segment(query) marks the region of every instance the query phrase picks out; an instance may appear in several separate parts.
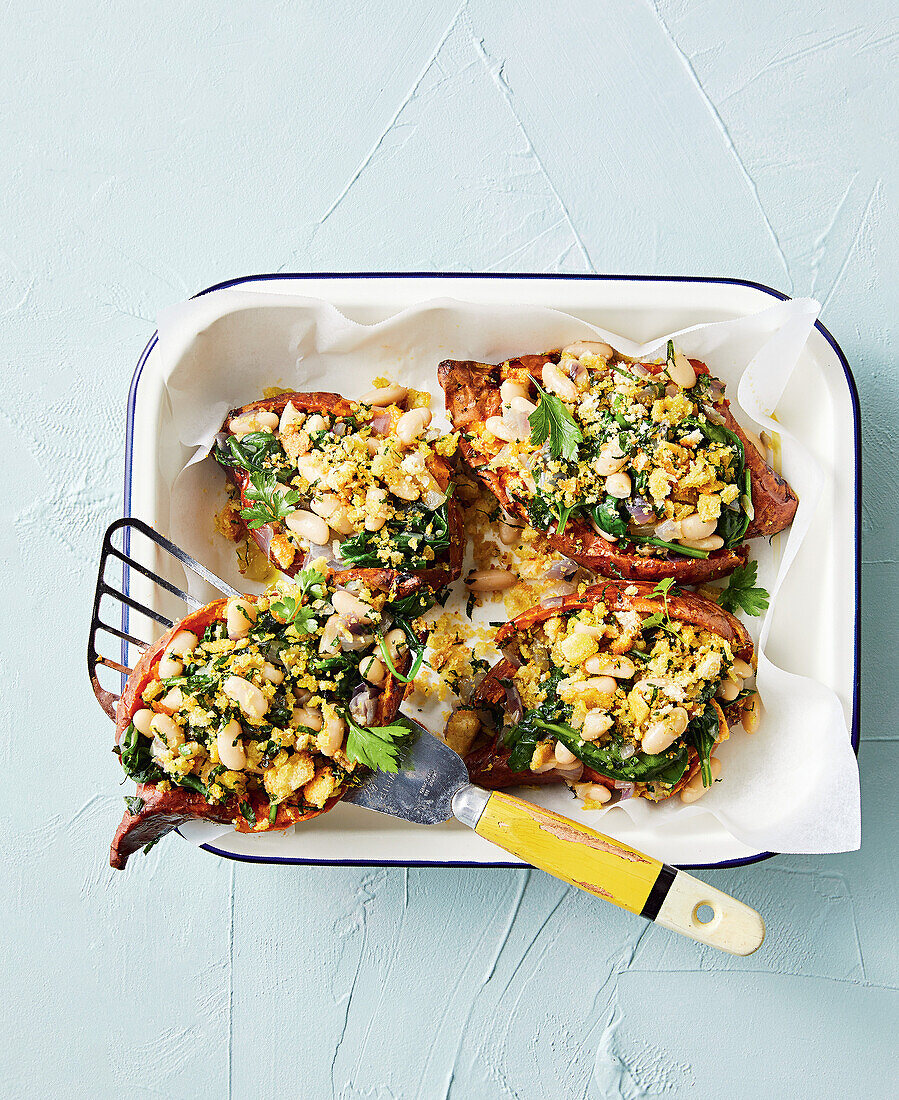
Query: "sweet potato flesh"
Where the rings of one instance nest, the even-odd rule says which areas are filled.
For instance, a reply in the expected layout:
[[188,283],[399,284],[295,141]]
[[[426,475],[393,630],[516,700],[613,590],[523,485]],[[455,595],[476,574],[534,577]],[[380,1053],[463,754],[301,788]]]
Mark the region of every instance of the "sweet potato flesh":
[[715,744],[728,737],[728,722],[722,707],[731,690],[721,687],[752,659],[752,643],[742,623],[707,599],[690,593],[661,593],[651,584],[615,580],[529,610],[499,630],[496,641],[507,657],[492,668],[465,709],[487,719],[484,731],[465,758],[473,781],[492,789],[521,784],[596,783],[658,802],[680,791],[698,774],[710,778],[709,763]]
[[429,415],[426,409],[407,409],[400,403],[381,408],[352,403],[332,392],[291,393],[260,400],[232,411],[226,418],[214,454],[236,487],[239,500],[228,516],[233,538],[248,534],[266,557],[284,574],[295,575],[311,555],[338,553],[331,564],[344,580],[359,579],[370,587],[406,595],[427,588],[439,589],[460,575],[462,555],[461,517],[451,491],[451,468],[446,458],[456,449],[454,440],[426,431]]
[[[118,703],[116,744],[125,772],[139,784],[112,844],[111,864],[122,868],[130,854],[191,818],[233,824],[240,832],[281,829],[329,810],[368,764],[381,764],[366,748],[367,729],[388,726],[396,714],[407,687],[383,660],[378,637],[397,623],[385,593],[373,593],[357,580],[339,585],[323,571],[311,569],[298,574],[293,583],[263,596],[216,601],[184,618],[140,658]],[[399,649],[392,665],[400,677],[413,660],[408,645]]]
[[696,584],[729,574],[748,559],[745,538],[776,533],[790,524],[798,501],[787,484],[769,467],[732,416],[722,386],[699,360],[687,360],[671,348],[671,358],[661,363],[635,363],[602,344],[522,357],[496,365],[446,360],[437,372],[454,426],[461,431],[460,451],[478,478],[495,494],[508,514],[541,530],[556,550],[594,572],[605,576],[648,580],[672,577],[684,584]]

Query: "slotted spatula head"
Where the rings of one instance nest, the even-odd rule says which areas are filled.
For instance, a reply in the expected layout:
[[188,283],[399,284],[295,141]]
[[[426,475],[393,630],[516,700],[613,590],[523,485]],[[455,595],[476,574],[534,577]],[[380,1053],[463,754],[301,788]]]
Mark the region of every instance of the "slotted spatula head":
[[420,824],[442,823],[453,817],[452,802],[455,794],[469,785],[468,771],[460,756],[418,723],[404,716],[404,723],[412,727],[416,735],[408,748],[397,773],[375,772],[358,788],[345,797],[344,801]]

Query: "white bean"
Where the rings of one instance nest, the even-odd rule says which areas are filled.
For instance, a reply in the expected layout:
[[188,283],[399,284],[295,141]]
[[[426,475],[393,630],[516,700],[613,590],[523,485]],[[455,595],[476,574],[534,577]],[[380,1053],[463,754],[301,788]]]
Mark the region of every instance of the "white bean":
[[731,672],[744,679],[751,677],[754,673],[752,666],[747,662],[739,658],[735,658],[731,667]]
[[296,510],[288,515],[285,521],[288,528],[314,545],[323,545],[329,541],[329,524],[322,518],[307,510]]
[[361,661],[359,666],[360,674],[368,683],[378,686],[384,683],[387,674],[387,670],[384,664],[377,658],[373,656],[369,656]]
[[181,675],[184,668],[183,662],[176,658],[171,658],[166,655],[160,661],[158,667],[158,676],[162,679],[167,679]]
[[242,727],[235,719],[231,719],[217,734],[216,745],[220,762],[230,771],[240,771],[245,768],[247,761],[245,749],[239,739],[242,734]]
[[573,764],[578,759],[561,741],[556,741],[554,751],[555,759],[558,764],[564,766]]
[[306,455],[301,455],[296,459],[295,464],[299,475],[305,480],[311,484],[317,484],[321,479],[323,475],[323,471],[318,458]]
[[328,520],[329,527],[338,535],[345,536],[354,533],[355,528],[349,517],[347,509],[343,507],[337,507],[331,514]]
[[493,592],[505,590],[513,586],[517,579],[515,574],[508,570],[483,570],[479,571],[473,570],[464,581],[471,592]]
[[600,709],[594,709],[587,712],[581,732],[583,739],[587,741],[594,741],[608,731],[613,726],[613,720],[609,714]]
[[291,728],[306,727],[316,732],[321,730],[323,723],[323,719],[320,711],[310,708],[299,707],[294,709],[290,721]]
[[184,701],[184,697],[180,688],[176,687],[170,690],[166,695],[157,702],[157,705],[162,712],[168,715],[174,714],[182,705]]
[[171,717],[165,714],[155,714],[151,720],[150,727],[152,733],[162,739],[169,749],[173,750],[184,743],[184,733]]
[[757,692],[746,699],[742,713],[741,719],[744,730],[747,734],[754,734],[758,730],[761,714],[760,698]]
[[388,632],[384,639],[385,645],[388,653],[395,666],[401,654],[407,650],[408,646],[408,641],[403,630],[397,628]]
[[666,750],[677,738],[678,734],[662,721],[656,721],[651,723],[642,738],[641,745],[643,752],[650,755],[658,754]]
[[307,418],[304,426],[306,433],[311,434],[328,429],[328,421],[320,414],[313,414]]
[[693,549],[707,551],[714,551],[722,548],[724,544],[723,538],[716,535],[700,539],[689,539],[682,537],[678,540],[681,546]]
[[694,540],[704,539],[713,535],[717,526],[717,519],[703,521],[698,514],[695,513],[680,519],[681,539]]
[[154,712],[147,708],[141,708],[133,714],[131,721],[140,734],[150,737],[153,736],[151,728],[151,724]]
[[167,652],[183,657],[193,651],[198,644],[198,638],[196,634],[187,630],[181,630],[172,639],[167,648]]
[[368,603],[348,591],[342,589],[334,592],[332,598],[332,603],[335,611],[343,621],[349,623],[363,621],[376,622],[380,617],[378,612]]
[[600,449],[600,453],[594,467],[598,475],[604,477],[618,473],[627,463],[627,457],[616,442],[607,443]]
[[500,416],[490,416],[485,422],[485,427],[488,433],[506,442],[515,442],[520,438],[516,430]]
[[367,490],[365,508],[366,514],[364,523],[366,531],[374,532],[380,530],[386,522],[386,516],[382,509],[387,497],[387,490],[379,488],[372,487]]
[[562,356],[579,359],[585,355],[597,355],[604,359],[608,359],[612,357],[614,352],[611,346],[604,342],[584,341],[576,341],[562,349]]
[[405,402],[408,395],[408,389],[397,384],[392,384],[368,392],[359,399],[362,404],[378,407],[386,407],[393,404],[399,405]]
[[579,681],[568,678],[559,682],[559,695],[565,702],[569,702],[580,697],[596,695],[603,696],[612,695],[617,687],[617,682],[613,677],[601,676]]
[[342,746],[345,730],[345,721],[338,715],[332,713],[325,715],[324,725],[316,740],[318,751],[328,757],[333,757]]
[[557,364],[546,362],[543,367],[542,378],[544,388],[559,396],[562,400],[572,402],[577,399],[578,391],[573,381],[565,376]]
[[677,351],[674,356],[673,361],[668,364],[667,372],[672,381],[683,389],[690,389],[695,385],[697,376],[695,371],[688,359],[682,352]]
[[666,717],[666,721],[669,726],[678,737],[684,733],[689,723],[689,713],[682,707],[675,707]]
[[254,603],[246,599],[240,598],[233,598],[228,601],[226,613],[226,622],[229,639],[236,640],[246,636],[257,619],[257,611]]
[[534,403],[525,397],[515,395],[510,402],[510,408],[513,413],[529,417],[536,411],[537,407]]
[[404,413],[399,419],[396,426],[396,434],[401,443],[408,444],[418,438],[431,421],[432,415],[429,409],[425,407],[416,407]]
[[[704,787],[701,770],[689,780],[680,793],[681,801],[687,804],[691,804],[703,797],[711,788]],[[713,757],[709,762],[713,781],[719,778],[722,766],[720,760]]]
[[278,427],[279,432],[283,433],[287,428],[293,424],[302,424],[305,414],[294,406],[291,401],[289,401],[282,412]]
[[729,678],[721,682],[715,696],[727,702],[733,701],[743,688],[743,681],[741,677],[736,677],[736,679]]
[[635,673],[635,666],[629,658],[622,656],[610,658],[608,654],[599,654],[587,659],[584,663],[584,670],[592,675],[611,677],[618,679],[631,679]]
[[227,697],[237,703],[244,715],[251,720],[260,721],[268,711],[269,703],[261,690],[249,681],[239,676],[231,675],[223,682],[222,689]]
[[282,683],[284,679],[284,674],[283,670],[268,662],[264,662],[262,669],[262,675],[265,680],[276,685]]
[[500,390],[501,401],[505,405],[510,405],[514,397],[529,398],[529,388],[525,383],[508,380],[501,383]]
[[520,541],[521,529],[517,526],[509,523],[501,522],[498,526],[498,533],[500,541],[505,545],[510,547],[515,545]]
[[630,478],[628,474],[621,472],[609,475],[605,480],[605,486],[606,492],[615,497],[620,499],[624,499],[630,496],[632,487]]
[[329,617],[325,624],[319,643],[319,653],[323,655],[333,655],[341,650],[340,637],[342,623],[339,615],[335,614]]
[[279,416],[270,410],[261,409],[252,411],[231,421],[229,425],[229,431],[233,434],[239,436],[255,432],[273,432],[279,425]]
[[602,804],[607,803],[611,798],[611,791],[603,785],[598,783],[589,782],[575,784],[575,791],[578,797],[585,801],[588,800]]

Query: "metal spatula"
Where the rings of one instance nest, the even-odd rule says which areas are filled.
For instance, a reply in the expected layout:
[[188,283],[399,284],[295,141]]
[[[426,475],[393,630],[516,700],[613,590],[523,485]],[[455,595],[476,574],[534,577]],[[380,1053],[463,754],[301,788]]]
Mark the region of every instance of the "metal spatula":
[[755,910],[691,876],[585,826],[539,806],[501,792],[491,792],[469,783],[468,772],[460,756],[419,724],[406,719],[419,732],[398,773],[375,772],[344,801],[420,824],[431,825],[455,818],[486,839],[557,878],[695,940],[736,955],[749,955],[760,947],[766,934],[763,919]]

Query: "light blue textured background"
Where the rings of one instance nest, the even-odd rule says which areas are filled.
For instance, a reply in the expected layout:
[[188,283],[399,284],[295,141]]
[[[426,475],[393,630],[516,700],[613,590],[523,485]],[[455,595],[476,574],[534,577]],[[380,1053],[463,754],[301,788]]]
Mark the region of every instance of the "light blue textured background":
[[[614,0],[517,4],[471,0],[212,3],[12,1],[0,13],[0,351],[5,475],[0,482],[5,603],[0,629],[3,903],[0,1089],[4,1096],[416,1098],[747,1097],[885,1096],[895,1076],[897,867],[895,858],[897,565],[896,204],[899,22],[893,1]],[[703,950],[532,871],[256,868],[219,861],[174,838],[119,875],[106,867],[107,846],[122,809],[118,765],[109,751],[110,730],[87,689],[83,653],[100,531],[120,509],[125,390],[158,309],[225,277],[261,271],[369,269],[720,274],[749,278],[823,301],[823,318],[846,350],[861,390],[865,440],[864,574],[863,851],[834,857],[786,858],[706,876],[765,912],[771,935],[759,955],[737,961]]]

